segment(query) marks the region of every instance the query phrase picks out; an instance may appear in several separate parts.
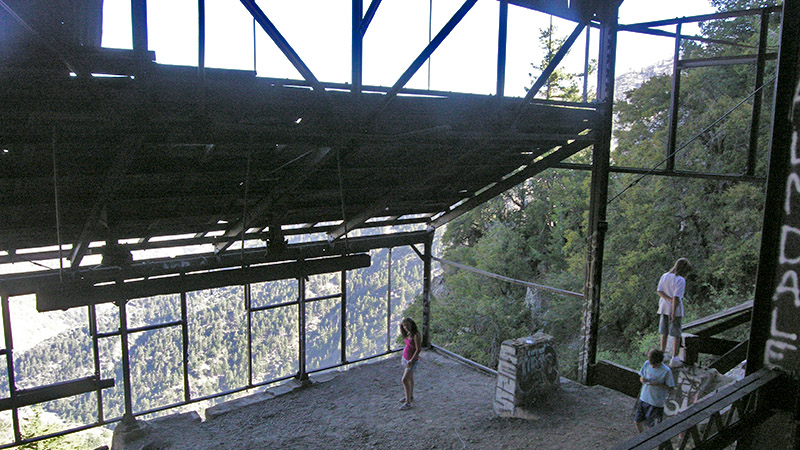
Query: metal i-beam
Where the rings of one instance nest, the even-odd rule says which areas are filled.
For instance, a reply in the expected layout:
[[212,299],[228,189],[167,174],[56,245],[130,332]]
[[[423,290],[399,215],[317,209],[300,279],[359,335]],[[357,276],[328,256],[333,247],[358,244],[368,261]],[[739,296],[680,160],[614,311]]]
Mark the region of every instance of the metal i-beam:
[[757,15],[766,12],[768,13],[781,11],[781,6],[768,7],[752,9],[731,11],[684,17],[646,22],[642,22],[634,24],[624,24],[619,26],[619,30],[625,30],[631,27],[657,27],[682,23],[700,22],[704,21],[739,17]]
[[752,110],[750,130],[750,139],[748,149],[748,156],[746,170],[746,175],[754,175],[755,171],[756,157],[759,135],[759,127],[763,94],[763,90],[759,90],[763,82],[767,55],[766,50],[769,27],[769,13],[763,12],[761,18],[759,38],[759,45],[756,66],[756,73],[755,88],[759,91],[754,97]]
[[361,31],[363,8],[363,0],[352,0],[351,33],[351,77],[352,85],[351,92],[358,95],[362,89],[363,48],[363,34]]
[[[382,0],[372,0],[358,28],[359,32],[363,38]],[[359,2],[362,0],[358,0]]]
[[385,97],[381,107],[381,111],[385,109],[390,104],[400,91],[444,40],[475,4],[478,0],[466,0],[428,45],[412,63],[388,92]]
[[240,0],[241,2],[250,13],[255,20],[268,35],[303,77],[305,81],[309,83],[314,90],[321,93],[325,92],[324,88],[299,56],[274,25],[267,17],[254,0]]
[[497,80],[496,97],[499,104],[504,96],[505,78],[506,63],[507,43],[508,15],[508,0],[500,0],[499,5],[500,9],[499,14],[498,49],[497,74]]
[[602,272],[605,239],[605,235],[608,225],[606,220],[613,111],[613,100],[617,36],[618,1],[603,8],[601,13],[600,46],[598,68],[598,99],[601,115],[597,130],[597,140],[593,149],[589,220],[589,246],[587,254],[584,294],[585,300],[582,316],[581,331],[582,347],[579,356],[578,379],[583,384],[587,384],[591,378],[590,372],[596,361],[599,324]]
[[188,274],[179,278],[173,277],[150,279],[98,286],[83,282],[67,282],[41,286],[37,291],[37,310],[43,312],[115,301],[122,304],[129,299],[149,297],[189,291],[218,288],[227,286],[303,277],[312,275],[366,267],[370,266],[370,256],[366,254],[354,255],[257,266]]
[[789,231],[800,228],[800,215],[796,193],[791,184],[800,177],[796,155],[797,135],[800,131],[800,114],[798,110],[797,87],[800,81],[800,1],[796,0],[785,2],[782,19],[779,56],[775,89],[763,223],[747,359],[746,374],[750,374],[767,365],[775,365],[796,371],[800,363],[797,338],[798,310],[791,298],[782,288],[790,292],[791,274],[800,270],[796,261],[797,249],[796,237],[788,237]]
[[706,43],[718,44],[751,49],[755,48],[754,46],[737,42],[718,39],[713,39],[695,35],[684,35],[662,30],[636,26],[628,26],[624,28],[620,26],[619,31],[626,31],[644,34],[674,38],[679,38],[683,40],[691,40]]
[[[217,255],[210,253],[171,258],[160,258],[142,262],[135,262],[123,271],[114,267],[99,267],[85,268],[68,274],[71,280],[81,279],[92,284],[106,282],[120,278],[128,280],[137,278],[175,276],[183,272],[205,271],[225,268],[302,259],[310,259],[343,254],[347,251],[353,253],[363,252],[393,246],[411,245],[423,242],[425,231],[403,232],[385,235],[355,237],[349,238],[346,246],[344,241],[329,242],[321,241],[306,243],[290,244],[281,255],[266,255],[263,248],[248,248],[241,252],[227,252]],[[0,295],[16,296],[35,293],[40,286],[59,284],[59,270],[54,270],[36,273],[21,277],[13,274],[0,276]]]
[[681,38],[680,40],[681,23],[677,23],[676,36],[674,43],[673,68],[671,84],[668,132],[666,147],[665,151],[666,155],[666,172],[674,170],[675,162],[675,152],[677,136],[677,128],[679,116],[678,112],[680,95],[680,76],[681,70],[678,64],[680,58]]

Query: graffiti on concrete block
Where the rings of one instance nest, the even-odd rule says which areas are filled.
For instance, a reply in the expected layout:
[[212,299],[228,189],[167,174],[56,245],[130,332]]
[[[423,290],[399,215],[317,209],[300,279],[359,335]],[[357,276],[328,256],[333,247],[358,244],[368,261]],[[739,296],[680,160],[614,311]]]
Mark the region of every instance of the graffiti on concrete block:
[[551,343],[547,342],[542,345],[528,347],[523,350],[517,369],[518,391],[517,400],[519,404],[523,404],[538,397],[547,392],[551,391],[554,387],[558,385],[559,378],[556,353]]

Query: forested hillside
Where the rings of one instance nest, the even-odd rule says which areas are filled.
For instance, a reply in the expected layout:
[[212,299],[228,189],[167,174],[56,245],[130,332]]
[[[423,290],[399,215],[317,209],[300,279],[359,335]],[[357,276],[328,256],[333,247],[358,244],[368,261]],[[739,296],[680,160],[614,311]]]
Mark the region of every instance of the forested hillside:
[[[732,181],[612,173],[609,184],[608,226],[603,269],[599,357],[637,368],[647,348],[657,344],[657,284],[660,275],[669,269],[678,257],[687,257],[695,268],[688,279],[686,307],[688,321],[753,298],[764,194],[764,182]],[[444,239],[444,258],[517,279],[526,280],[582,293],[587,253],[587,224],[590,174],[583,171],[547,170],[449,224]],[[433,342],[490,366],[496,365],[499,342],[541,329],[556,337],[562,374],[575,375],[582,300],[571,297],[526,291],[523,287],[446,268],[443,293],[432,302]],[[682,70],[675,170],[729,174],[745,174],[755,76],[753,64],[686,69]],[[664,169],[672,75],[656,75],[628,93],[616,105],[612,165]],[[747,53],[757,48],[760,17],[752,16],[707,23],[701,27],[705,37],[740,43],[741,47],[683,41],[682,58],[699,58]],[[775,61],[767,63],[755,174],[764,177]],[[769,1],[717,0],[712,3],[723,11],[770,5]],[[562,99],[578,100],[570,95],[574,79],[563,77],[554,79],[565,87],[547,90]],[[777,48],[779,17],[773,17],[769,34],[769,48]],[[589,153],[572,156],[571,162],[589,163]],[[542,305],[532,311],[528,305]]]

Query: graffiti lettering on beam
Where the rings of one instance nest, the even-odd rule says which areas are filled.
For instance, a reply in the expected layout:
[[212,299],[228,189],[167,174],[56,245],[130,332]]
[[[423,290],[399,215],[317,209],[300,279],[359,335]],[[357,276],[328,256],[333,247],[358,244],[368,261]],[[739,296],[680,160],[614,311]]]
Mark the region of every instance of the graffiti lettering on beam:
[[798,331],[800,323],[800,285],[798,279],[798,270],[800,270],[800,200],[800,150],[798,142],[798,130],[800,130],[800,115],[796,112],[800,107],[800,82],[797,83],[793,101],[792,124],[792,136],[789,151],[789,173],[786,179],[783,225],[781,229],[778,261],[779,269],[776,278],[776,287],[772,298],[773,302],[770,330],[770,335],[765,348],[765,364],[778,366],[795,373],[800,365],[798,350]]

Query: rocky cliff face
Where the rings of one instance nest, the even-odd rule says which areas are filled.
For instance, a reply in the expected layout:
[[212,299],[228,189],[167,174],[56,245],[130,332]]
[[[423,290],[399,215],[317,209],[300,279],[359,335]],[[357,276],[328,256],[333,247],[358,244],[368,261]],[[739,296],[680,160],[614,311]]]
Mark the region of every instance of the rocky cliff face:
[[617,76],[615,80],[615,101],[620,101],[624,99],[627,92],[637,88],[643,83],[653,76],[657,75],[668,74],[672,72],[672,59],[667,59],[641,69],[637,71],[628,72]]

